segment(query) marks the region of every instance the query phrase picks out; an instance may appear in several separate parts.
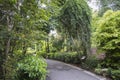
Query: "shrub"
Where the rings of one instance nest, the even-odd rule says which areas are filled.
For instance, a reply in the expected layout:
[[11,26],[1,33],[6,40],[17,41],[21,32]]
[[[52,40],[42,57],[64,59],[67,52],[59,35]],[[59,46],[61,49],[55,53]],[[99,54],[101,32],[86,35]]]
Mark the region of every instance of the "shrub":
[[102,63],[104,67],[110,67],[114,69],[118,69],[120,65],[119,62],[120,64],[120,59],[119,61],[120,55],[120,51],[119,53],[120,49],[120,11],[107,11],[101,19],[99,23],[100,23],[100,24],[97,29],[96,33],[95,37],[96,35],[96,40],[98,48],[104,52],[105,52],[106,56]]
[[102,75],[105,77],[108,77],[111,73],[110,69],[106,68],[101,69],[103,68],[96,68],[95,71],[95,73]]
[[104,69],[100,68],[96,68],[95,71],[97,74],[100,74],[107,77],[112,78],[112,80],[119,80],[120,78],[120,69],[116,70],[109,68],[102,68]]
[[99,62],[99,61],[95,56],[91,56],[89,57],[82,63],[82,67],[86,69],[93,70],[96,68]]
[[17,67],[15,80],[45,80],[46,76],[46,66],[47,66],[44,60],[41,58],[37,56],[30,55],[26,55],[18,64],[18,67]]
[[120,80],[120,69],[118,70],[112,70],[111,72],[111,76],[113,79],[114,80]]
[[65,52],[67,53],[48,53],[47,56],[48,59],[53,59],[61,61],[68,63],[72,63],[76,64],[81,63],[81,60],[79,58],[77,53],[71,52],[72,53]]
[[6,70],[6,74],[3,76],[5,76],[5,80],[45,80],[46,74],[46,66],[47,66],[44,60],[44,59],[41,58],[37,56],[35,56],[32,54],[25,54],[27,55],[19,54],[13,54],[15,55],[8,56],[6,61],[3,66],[4,66],[5,70]]
[[15,80],[14,77],[16,73],[17,61],[19,60],[16,60],[20,58],[17,56],[12,56],[14,57],[8,56],[6,60],[6,63],[5,61],[3,65],[4,69],[5,71],[6,69],[6,73],[4,74],[5,80]]

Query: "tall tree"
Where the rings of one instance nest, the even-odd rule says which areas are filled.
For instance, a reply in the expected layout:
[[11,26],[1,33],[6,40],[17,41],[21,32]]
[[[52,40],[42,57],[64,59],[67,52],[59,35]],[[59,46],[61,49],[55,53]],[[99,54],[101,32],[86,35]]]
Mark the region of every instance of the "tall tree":
[[45,11],[48,11],[44,9],[37,3],[40,3],[39,0],[0,0],[0,44],[1,42],[0,47],[0,78],[1,76],[3,80],[5,80],[6,72],[5,65],[3,68],[3,66],[6,62],[7,58],[13,56],[13,54],[16,54],[16,51],[20,50],[25,54],[27,50],[27,48],[42,38],[46,35],[47,31],[46,33],[43,29],[44,22],[49,20],[47,16],[50,14]]
[[[66,31],[68,35],[68,39],[70,39],[67,41],[71,41],[73,42],[69,45],[75,45],[77,46],[76,51],[79,53],[83,53],[81,54],[86,56],[87,54],[88,52],[89,54],[90,44],[90,26],[91,12],[86,2],[87,1],[81,0],[67,0],[65,4],[61,10],[61,12],[59,18],[60,22],[64,25],[63,26],[62,28]],[[81,57],[80,55],[79,57]]]

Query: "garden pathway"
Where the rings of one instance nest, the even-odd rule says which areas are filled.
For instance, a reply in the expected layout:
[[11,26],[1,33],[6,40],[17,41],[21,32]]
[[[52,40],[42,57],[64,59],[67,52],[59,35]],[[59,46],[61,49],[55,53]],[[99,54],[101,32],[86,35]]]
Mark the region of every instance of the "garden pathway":
[[48,65],[47,69],[48,71],[47,80],[106,80],[106,79],[96,75],[92,73],[77,67],[58,61],[52,60],[47,59],[46,61]]

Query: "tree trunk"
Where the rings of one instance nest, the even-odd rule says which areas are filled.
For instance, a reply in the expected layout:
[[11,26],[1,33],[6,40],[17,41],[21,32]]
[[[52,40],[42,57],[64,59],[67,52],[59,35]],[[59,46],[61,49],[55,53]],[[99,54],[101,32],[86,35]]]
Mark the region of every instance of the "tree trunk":
[[[11,40],[9,36],[7,40],[6,38],[5,45],[5,46],[3,54],[1,55],[3,55],[2,62],[2,66],[1,67],[3,78],[1,79],[6,80],[5,78],[6,72],[6,67],[4,66],[3,68],[3,66],[6,62],[8,55],[10,51],[10,46]],[[13,27],[13,22],[11,17],[9,16],[7,16],[7,28],[8,34],[12,31]]]
[[0,50],[0,80],[3,79],[3,66],[2,68],[3,62],[3,52],[4,51]]
[[47,42],[46,51],[48,54],[50,52],[49,45],[49,38],[47,38]]

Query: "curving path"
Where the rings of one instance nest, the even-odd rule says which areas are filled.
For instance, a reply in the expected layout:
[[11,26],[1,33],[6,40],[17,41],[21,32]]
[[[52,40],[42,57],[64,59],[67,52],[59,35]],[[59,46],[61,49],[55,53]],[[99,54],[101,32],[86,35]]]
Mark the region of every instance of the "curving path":
[[53,60],[51,60],[47,59],[46,61],[48,65],[47,69],[48,71],[47,80],[106,80],[106,79],[101,77],[89,72],[84,70],[71,65],[61,62]]

